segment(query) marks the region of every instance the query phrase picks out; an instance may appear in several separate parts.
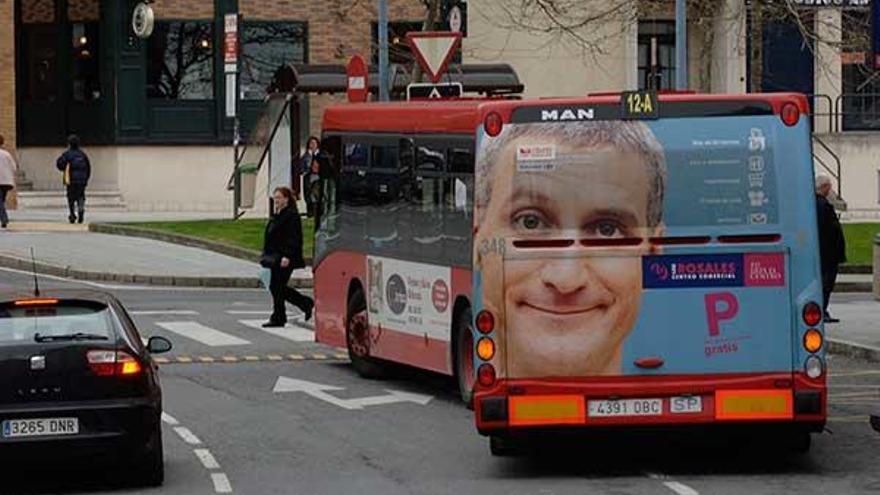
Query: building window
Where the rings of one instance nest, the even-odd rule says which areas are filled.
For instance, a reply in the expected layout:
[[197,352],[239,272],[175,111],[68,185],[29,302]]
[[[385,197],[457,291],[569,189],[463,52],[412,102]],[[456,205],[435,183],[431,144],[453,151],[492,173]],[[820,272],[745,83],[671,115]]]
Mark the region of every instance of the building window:
[[844,130],[873,130],[880,129],[880,82],[878,74],[873,67],[873,57],[871,51],[871,23],[870,9],[849,9],[842,12],[842,34],[841,59],[843,84],[842,97],[842,125]]
[[242,37],[241,95],[243,99],[263,99],[266,95],[266,90],[277,70],[287,64],[304,63],[306,56],[306,31],[304,22],[250,22],[244,21]]
[[639,89],[648,89],[669,90],[675,88],[675,21],[658,21],[648,20],[639,22],[638,31],[638,77]]
[[72,66],[72,96],[74,101],[81,102],[88,102],[100,99],[101,95],[100,72],[100,58],[97,52],[100,45],[99,34],[100,30],[97,22],[87,22],[72,24],[72,45],[73,49]]
[[148,97],[178,100],[210,100],[214,98],[214,57],[213,24],[209,21],[161,21],[156,24],[148,46]]

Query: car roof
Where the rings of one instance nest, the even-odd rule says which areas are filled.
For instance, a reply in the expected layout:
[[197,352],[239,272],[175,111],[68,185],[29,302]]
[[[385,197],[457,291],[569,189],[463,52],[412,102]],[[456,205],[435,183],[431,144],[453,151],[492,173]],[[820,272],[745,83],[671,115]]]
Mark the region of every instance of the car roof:
[[55,289],[41,290],[39,296],[35,296],[32,290],[22,290],[0,290],[0,304],[12,302],[16,300],[39,298],[47,298],[58,299],[64,301],[75,300],[106,304],[104,305],[118,304],[118,300],[114,296],[107,292],[90,289]]

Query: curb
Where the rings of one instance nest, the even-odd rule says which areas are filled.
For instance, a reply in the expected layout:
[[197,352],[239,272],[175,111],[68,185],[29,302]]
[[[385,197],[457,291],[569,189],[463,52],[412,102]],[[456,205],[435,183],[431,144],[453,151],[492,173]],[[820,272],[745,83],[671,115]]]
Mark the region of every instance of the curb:
[[[40,274],[85,281],[170,287],[191,287],[248,289],[261,288],[259,277],[205,277],[125,274],[89,271],[49,264],[37,261],[35,270]],[[5,255],[0,255],[0,267],[29,271],[34,270],[34,265],[31,260]],[[292,278],[289,286],[296,288],[313,288],[313,283],[312,279]]]
[[873,265],[852,265],[844,264],[839,266],[839,274],[873,274]]
[[835,293],[873,293],[873,282],[836,282],[834,290]]
[[863,360],[876,363],[880,363],[880,348],[856,343],[849,341],[830,338],[826,340],[828,352],[833,354],[842,355],[846,357]]
[[223,243],[180,234],[171,233],[145,228],[108,223],[94,223],[89,225],[89,232],[144,238],[212,251],[232,257],[256,263],[260,257],[260,252]]

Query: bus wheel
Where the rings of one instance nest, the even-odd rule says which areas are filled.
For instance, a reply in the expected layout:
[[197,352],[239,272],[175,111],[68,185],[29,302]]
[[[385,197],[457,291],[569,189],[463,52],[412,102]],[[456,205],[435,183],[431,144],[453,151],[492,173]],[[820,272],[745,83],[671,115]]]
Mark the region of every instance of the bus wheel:
[[490,451],[493,456],[500,457],[508,457],[521,455],[523,452],[512,439],[494,435],[489,437]]
[[472,320],[472,310],[468,307],[458,313],[454,328],[454,352],[453,361],[455,374],[461,399],[469,409],[473,409],[474,367],[474,350]]
[[784,441],[784,446],[787,451],[796,454],[807,454],[811,447],[811,433],[804,431],[798,431],[787,434]]
[[382,366],[370,357],[370,336],[368,318],[365,297],[362,290],[358,288],[350,297],[348,302],[346,324],[346,340],[349,357],[353,367],[360,376],[366,378],[381,378],[383,374]]

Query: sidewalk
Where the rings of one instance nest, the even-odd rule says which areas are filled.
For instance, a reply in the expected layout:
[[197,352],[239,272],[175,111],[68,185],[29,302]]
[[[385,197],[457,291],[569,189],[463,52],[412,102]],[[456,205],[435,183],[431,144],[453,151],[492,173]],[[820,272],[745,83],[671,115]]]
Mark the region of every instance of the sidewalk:
[[870,294],[847,294],[838,296],[832,296],[832,302],[828,311],[842,322],[834,324],[826,324],[825,328],[830,351],[876,362],[880,362],[880,301],[875,301]]
[[[14,229],[0,234],[0,266],[31,270],[30,249],[34,249],[39,271],[44,274],[85,280],[170,286],[195,286],[255,288],[259,286],[259,264],[204,250],[147,239],[84,232],[82,227],[63,224],[35,224],[31,226],[44,228],[27,231],[16,230],[16,224],[9,224]],[[297,270],[291,280],[296,287],[311,287],[311,273],[307,270]]]

